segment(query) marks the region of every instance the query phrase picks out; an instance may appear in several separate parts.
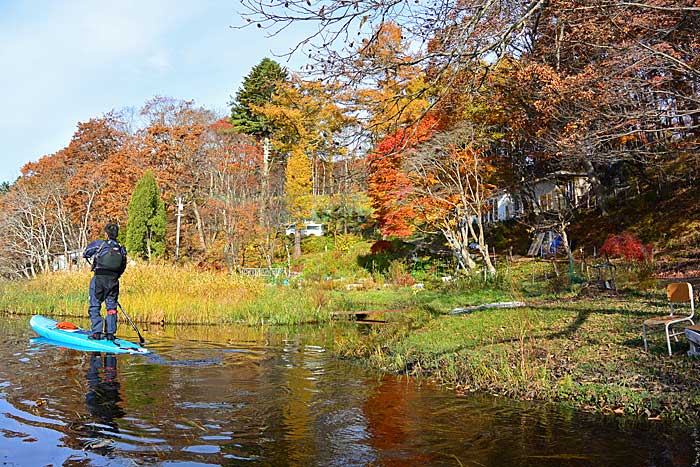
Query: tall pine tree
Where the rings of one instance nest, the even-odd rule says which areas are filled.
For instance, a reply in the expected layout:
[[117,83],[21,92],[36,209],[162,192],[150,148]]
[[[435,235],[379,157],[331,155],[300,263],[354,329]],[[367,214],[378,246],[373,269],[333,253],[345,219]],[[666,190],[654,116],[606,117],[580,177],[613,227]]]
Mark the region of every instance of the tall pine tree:
[[154,174],[148,170],[137,183],[129,203],[127,229],[125,245],[130,254],[148,260],[163,255],[165,248],[166,218],[165,209]]
[[287,80],[287,71],[275,61],[264,57],[259,64],[252,68],[251,72],[246,76],[241,87],[236,94],[235,99],[231,102],[232,110],[230,121],[234,131],[253,136],[260,139],[269,136],[272,130],[272,125],[263,115],[256,111],[250,106],[261,106],[271,101],[272,96],[279,84]]

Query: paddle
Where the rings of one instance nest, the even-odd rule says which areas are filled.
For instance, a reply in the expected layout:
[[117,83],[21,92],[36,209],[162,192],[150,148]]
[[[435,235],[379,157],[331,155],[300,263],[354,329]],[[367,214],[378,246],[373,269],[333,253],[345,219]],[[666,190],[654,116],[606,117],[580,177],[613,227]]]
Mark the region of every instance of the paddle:
[[125,311],[119,302],[117,302],[117,304],[119,308],[127,319],[136,332],[139,338],[139,343],[142,348],[145,344],[145,340],[141,335],[138,329],[131,319]]

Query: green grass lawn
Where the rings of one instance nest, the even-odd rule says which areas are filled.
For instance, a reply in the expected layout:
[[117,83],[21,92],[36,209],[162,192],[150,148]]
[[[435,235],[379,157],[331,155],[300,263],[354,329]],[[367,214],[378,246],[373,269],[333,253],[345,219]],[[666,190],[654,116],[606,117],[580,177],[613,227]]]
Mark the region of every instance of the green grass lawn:
[[339,340],[339,354],[360,359],[373,367],[427,377],[462,391],[481,390],[519,398],[566,401],[588,410],[639,415],[652,418],[658,416],[689,421],[696,420],[700,412],[700,360],[685,356],[688,345],[682,341],[674,346],[674,357],[667,356],[663,334],[652,335],[650,353],[644,352],[641,336],[641,325],[645,318],[666,312],[664,297],[659,293],[624,293],[614,297],[581,299],[571,296],[542,302],[527,308],[479,310],[468,314],[434,316],[420,310],[400,316],[392,315],[388,324],[368,332],[349,333]]

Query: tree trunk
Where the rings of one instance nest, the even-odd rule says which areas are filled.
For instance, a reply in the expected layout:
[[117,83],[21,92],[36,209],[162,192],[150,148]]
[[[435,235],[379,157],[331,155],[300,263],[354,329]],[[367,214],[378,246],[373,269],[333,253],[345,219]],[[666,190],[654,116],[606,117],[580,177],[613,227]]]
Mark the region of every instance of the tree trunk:
[[463,267],[465,271],[473,271],[476,267],[476,262],[472,256],[469,252],[469,247],[466,245],[462,245],[459,250],[459,257],[456,259],[461,262]]
[[593,164],[588,160],[584,160],[584,166],[588,179],[591,184],[591,188],[595,195],[597,204],[600,210],[603,215],[607,214],[607,205],[606,201],[604,188],[599,179],[596,173]]
[[207,253],[207,246],[205,237],[203,229],[203,224],[201,216],[199,211],[198,206],[195,200],[192,200],[193,212],[195,216],[198,235],[200,241],[200,245],[202,249],[205,254]]
[[299,226],[297,225],[295,229],[294,240],[293,258],[296,259],[300,257],[302,253],[301,250],[301,230]]
[[483,223],[481,214],[476,214],[476,224],[477,230],[474,229],[473,223],[467,221],[462,228],[464,230],[463,235],[466,241],[464,242],[468,244],[469,234],[479,244],[479,251],[489,274],[494,275],[496,271],[489,254],[489,246],[485,241]]
[[472,271],[476,268],[476,264],[468,250],[468,242],[463,241],[461,240],[469,238],[464,236],[460,240],[459,233],[447,229],[443,229],[442,232],[446,239],[451,249],[453,254],[457,260],[457,271],[462,270],[468,272]]
[[480,240],[479,245],[479,249],[485,264],[487,271],[490,275],[494,275],[496,273],[496,269],[491,260],[489,253],[489,245]]
[[271,270],[272,269],[272,265],[274,261],[274,253],[275,249],[276,241],[277,240],[276,235],[272,234],[268,231],[266,238],[266,247],[264,253],[266,260],[267,267]]
[[560,234],[562,238],[562,242],[569,261],[570,267],[570,273],[573,274],[574,257],[568,240],[568,236],[566,232],[566,228],[562,226]]

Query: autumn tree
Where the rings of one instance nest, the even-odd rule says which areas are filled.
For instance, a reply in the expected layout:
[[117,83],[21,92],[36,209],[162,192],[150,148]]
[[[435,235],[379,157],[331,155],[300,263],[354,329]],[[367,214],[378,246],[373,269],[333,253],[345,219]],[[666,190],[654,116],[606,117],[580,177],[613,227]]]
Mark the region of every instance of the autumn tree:
[[373,34],[374,41],[357,45],[357,64],[365,68],[377,70],[375,74],[368,76],[358,88],[357,92],[348,93],[351,108],[358,110],[358,115],[375,139],[385,136],[402,127],[409,126],[419,120],[429,108],[435,90],[430,88],[426,82],[425,70],[413,62],[418,58],[403,34],[402,28],[394,22],[389,21],[379,24]]
[[162,256],[165,249],[165,235],[166,221],[164,204],[160,196],[160,192],[153,172],[147,171],[135,186],[129,206],[125,245],[131,255],[149,260],[155,257]]
[[128,188],[122,184],[110,188],[116,192],[107,195],[105,187],[113,172],[121,175],[126,168],[111,166],[110,161],[127,143],[128,138],[120,116],[115,113],[110,113],[100,118],[91,119],[84,123],[79,123],[76,131],[67,147],[55,155],[56,161],[61,160],[65,168],[66,197],[65,202],[66,218],[69,222],[62,230],[63,243],[66,247],[66,252],[71,249],[83,249],[87,244],[91,236],[99,234],[106,223],[111,220],[125,219],[125,215],[119,216],[119,207],[108,200],[110,196],[120,192],[127,192]]
[[489,247],[485,239],[484,214],[488,207],[488,200],[496,188],[490,181],[494,168],[488,157],[489,141],[493,137],[488,128],[479,128],[466,121],[458,127],[439,133],[408,152],[403,165],[403,169],[411,183],[411,188],[403,202],[411,205],[427,226],[438,229],[444,236],[457,259],[458,269],[470,271],[477,267],[469,251],[469,243],[476,243],[486,269],[491,275],[496,271],[489,254]]
[[274,162],[279,162],[278,158],[274,157],[270,136],[275,128],[265,115],[259,112],[260,107],[269,103],[278,87],[287,80],[287,71],[275,61],[265,57],[251,71],[244,79],[242,85],[231,102],[231,116],[229,120],[232,131],[253,137],[262,148],[262,155],[258,168],[260,180],[261,200],[259,204],[260,214],[258,218],[260,223],[259,228],[265,232],[265,248],[268,252],[272,252],[277,239],[277,232],[279,225],[278,210],[281,187],[272,186],[271,181]]
[[312,196],[325,191],[326,172],[332,173],[333,158],[343,154],[336,146],[336,138],[348,121],[343,111],[336,103],[333,87],[325,86],[321,81],[307,81],[294,74],[287,82],[279,85],[270,102],[253,108],[267,119],[276,129],[270,134],[273,145],[281,154],[290,154],[285,171],[285,194],[289,216],[297,226],[296,231],[294,252],[295,256],[301,255],[300,238],[302,223],[311,216]]
[[262,155],[253,138],[231,131],[231,125],[226,120],[221,120],[209,126],[205,134],[206,157],[202,170],[208,174],[207,193],[201,208],[202,222],[208,248],[207,259],[215,264],[222,261],[233,269],[245,266],[248,260],[257,265],[256,257],[251,258],[249,252],[263,250],[260,255],[271,263],[273,251],[266,248],[266,233],[260,226],[261,182],[259,172]]
[[[244,0],[245,16],[250,24],[254,24],[272,34],[299,24],[315,24],[314,31],[292,47],[292,53],[298,51],[308,54],[311,61],[308,71],[343,83],[350,89],[363,89],[368,82],[379,82],[389,76],[406,76],[408,70],[420,69],[426,72],[423,84],[412,87],[402,100],[401,94],[408,89],[404,86],[397,86],[393,98],[384,102],[404,102],[396,108],[404,108],[409,99],[422,99],[429,95],[431,103],[439,102],[443,94],[456,82],[455,77],[465,70],[486,67],[499,57],[520,52],[547,1],[543,0],[523,2],[509,0],[496,2],[466,1],[433,2],[393,1],[360,1],[349,3],[342,0],[324,0],[310,4],[305,0],[276,1],[267,3],[256,0]],[[385,54],[378,60],[368,60],[375,51],[389,49],[381,45],[389,39],[411,45],[410,60],[405,50],[398,54]],[[391,18],[394,26],[388,27],[386,18]],[[468,83],[471,87],[478,86],[478,82]],[[394,34],[400,28],[400,39]],[[388,114],[396,116],[396,111]],[[419,117],[426,115],[424,110]]]
[[28,180],[21,177],[14,185],[11,191],[3,197],[3,219],[0,225],[2,229],[3,247],[7,255],[6,259],[12,259],[9,269],[14,269],[27,277],[33,277],[39,272],[47,272],[51,270],[51,262],[52,254],[57,238],[57,220],[54,214],[51,188],[37,183],[37,179]]
[[[406,94],[417,98],[431,92],[431,105],[440,106],[453,95],[479,93],[488,74],[505,59],[522,63],[522,70],[515,72],[509,88],[527,99],[514,109],[537,121],[541,115],[548,121],[538,128],[522,124],[517,144],[524,161],[532,159],[531,148],[549,159],[540,167],[546,171],[560,166],[585,170],[599,195],[604,195],[606,173],[612,165],[625,164],[643,178],[652,177],[646,182],[662,187],[674,180],[667,171],[678,156],[693,163],[693,148],[697,148],[700,111],[697,84],[700,74],[697,57],[700,11],[694,1],[679,0],[628,2],[612,2],[605,0],[512,1],[378,2],[327,0],[308,5],[304,0],[265,3],[254,0],[245,0],[248,21],[272,33],[300,23],[316,23],[319,28],[291,49],[310,53],[312,71],[337,79],[353,89],[360,89],[367,81],[380,82],[383,77],[417,65],[425,74],[424,86]],[[401,30],[404,42],[411,44],[411,61],[400,55],[378,60],[364,60],[362,54],[371,53],[386,36],[382,26],[389,17]],[[690,180],[691,171],[680,171],[678,180]],[[394,98],[399,99],[406,89],[398,88]]]
[[400,129],[383,139],[374,150],[367,155],[367,192],[371,200],[374,211],[373,216],[383,235],[407,236],[414,232],[416,215],[414,208],[410,203],[405,202],[407,194],[411,191],[411,181],[402,167],[406,153],[418,144],[430,138],[439,127],[439,121],[434,115],[422,120],[414,126]]
[[282,154],[291,154],[296,147],[312,160],[313,194],[325,193],[326,172],[332,171],[333,159],[344,155],[344,151],[338,148],[338,135],[353,121],[344,112],[337,102],[336,88],[315,80],[311,81],[303,80],[299,75],[292,75],[290,79],[279,86],[269,102],[260,106],[252,106],[255,110],[274,126],[274,130],[271,134],[273,147]]
[[503,99],[511,102],[516,113],[526,116],[521,125],[530,135],[529,147],[536,145],[545,174],[556,170],[573,170],[585,173],[591,183],[601,210],[605,213],[611,171],[622,167],[639,181],[657,191],[673,182],[691,179],[691,171],[670,171],[678,158],[686,159],[698,145],[698,127],[700,119],[697,84],[700,73],[697,63],[699,11],[691,2],[678,1],[654,2],[611,2],[598,0],[589,2],[554,1],[548,3],[530,37],[526,58],[503,89]]
[[304,220],[309,218],[311,213],[312,189],[311,164],[308,157],[301,148],[295,148],[292,152],[287,164],[285,173],[286,177],[285,190],[289,215],[296,225],[295,233],[294,250],[293,254],[296,259],[301,255],[301,231]]
[[[148,101],[139,112],[147,120],[147,126],[136,134],[139,141],[137,151],[147,168],[153,171],[162,192],[162,196],[170,216],[176,216],[174,210],[180,200],[184,207],[181,224],[183,249],[198,255],[206,255],[209,247],[202,215],[202,205],[207,197],[206,183],[210,176],[206,170],[207,165],[206,130],[216,119],[212,111],[196,106],[193,101],[182,100],[158,96]],[[169,235],[177,235],[174,231]]]

